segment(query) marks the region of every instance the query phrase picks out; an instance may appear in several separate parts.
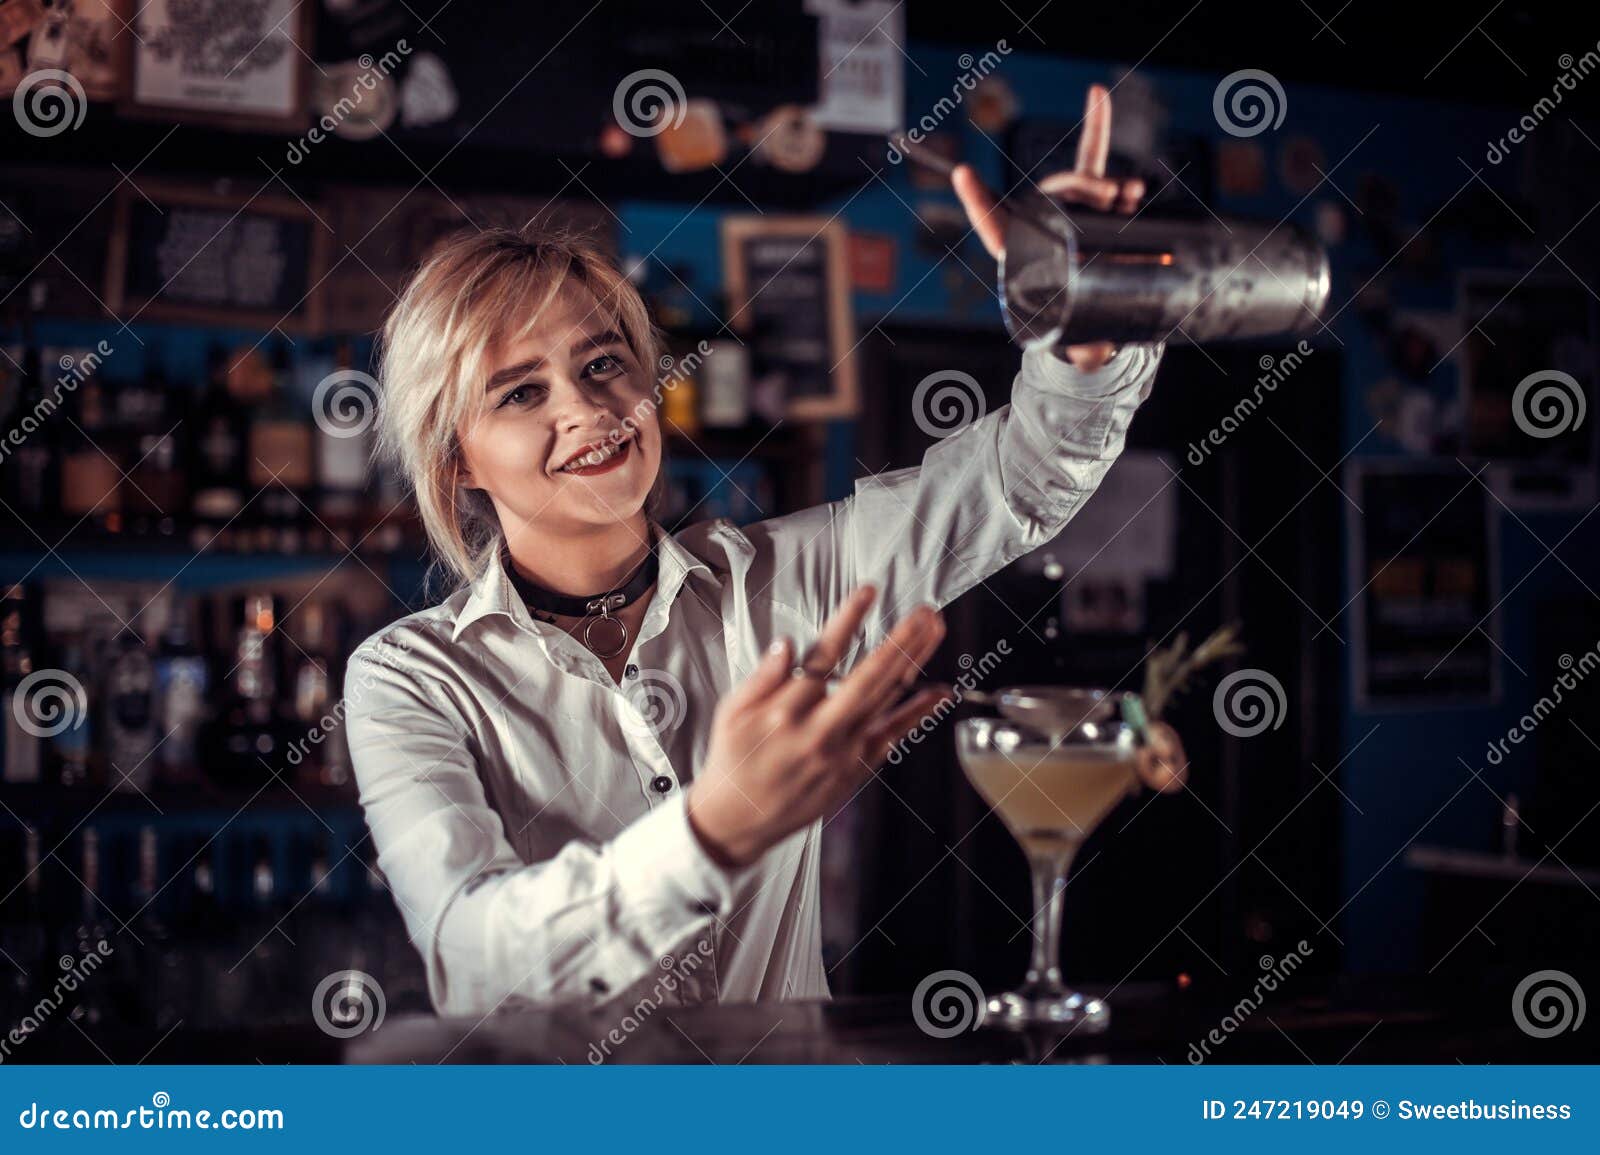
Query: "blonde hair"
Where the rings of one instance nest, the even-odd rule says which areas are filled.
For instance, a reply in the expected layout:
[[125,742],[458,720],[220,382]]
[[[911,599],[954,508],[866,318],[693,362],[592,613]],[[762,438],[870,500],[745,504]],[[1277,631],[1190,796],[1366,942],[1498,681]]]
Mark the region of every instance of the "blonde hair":
[[[592,240],[577,234],[525,228],[495,228],[449,237],[421,263],[388,314],[379,337],[381,393],[377,418],[378,453],[396,466],[412,490],[435,558],[456,587],[472,582],[492,560],[503,539],[497,515],[487,493],[460,486],[461,452],[457,429],[482,403],[492,349],[521,338],[570,281],[588,288],[597,303],[596,309],[623,337],[645,372],[654,372],[663,343],[637,290]],[[666,473],[664,458],[645,509],[650,516],[659,507]]]

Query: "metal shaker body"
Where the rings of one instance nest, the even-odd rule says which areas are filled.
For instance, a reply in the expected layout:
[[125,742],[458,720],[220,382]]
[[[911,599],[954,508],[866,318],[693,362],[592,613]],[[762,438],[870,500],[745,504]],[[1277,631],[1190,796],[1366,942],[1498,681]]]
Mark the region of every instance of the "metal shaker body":
[[1329,264],[1323,247],[1286,224],[1273,227],[1245,221],[1133,219],[1088,211],[1068,211],[1058,202],[1034,193],[1013,199],[1000,271],[1000,289],[1007,329],[1021,345],[1168,340],[1202,343],[1308,333],[1317,329],[1330,292]]

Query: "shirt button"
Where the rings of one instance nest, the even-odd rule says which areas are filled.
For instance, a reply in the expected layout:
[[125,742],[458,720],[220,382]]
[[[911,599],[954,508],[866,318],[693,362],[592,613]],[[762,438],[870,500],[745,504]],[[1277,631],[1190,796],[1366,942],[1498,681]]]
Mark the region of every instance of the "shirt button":
[[629,662],[625,667],[624,673],[625,677],[632,678],[638,676],[638,666]]
[[672,789],[673,783],[671,778],[665,775],[655,776],[651,783],[652,788],[659,794],[666,794]]

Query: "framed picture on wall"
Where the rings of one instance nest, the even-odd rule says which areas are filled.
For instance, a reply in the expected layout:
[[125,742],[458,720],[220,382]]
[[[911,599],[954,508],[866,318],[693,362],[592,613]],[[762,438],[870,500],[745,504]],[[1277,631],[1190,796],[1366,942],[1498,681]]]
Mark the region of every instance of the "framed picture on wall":
[[[40,0],[0,0],[0,95],[11,95],[26,76],[53,71],[68,72],[88,100],[116,100],[123,95],[122,73],[126,56],[123,41],[131,39],[125,31],[130,0],[72,0],[68,3],[41,4]],[[63,87],[69,104],[76,96]],[[75,109],[67,108],[68,115],[76,115]]]
[[297,130],[305,122],[313,6],[294,0],[229,0],[219,6],[222,19],[202,20],[180,0],[143,0],[132,19],[132,35],[126,36],[128,92],[122,111],[130,115],[270,131]]
[[859,408],[847,230],[839,220],[816,216],[729,216],[722,223],[724,275],[731,326],[750,347],[752,380],[759,381],[775,375],[781,379],[787,416],[798,421],[854,417]]
[[105,301],[114,314],[136,317],[314,333],[323,330],[322,284],[332,233],[317,214],[296,199],[142,179],[138,193],[125,185],[118,190],[106,270]]
[[1381,459],[1356,460],[1345,466],[1348,578],[1353,594],[1355,630],[1351,648],[1352,700],[1361,711],[1466,707],[1497,704],[1501,696],[1499,601],[1499,518],[1493,515],[1489,494],[1468,466],[1456,459]]

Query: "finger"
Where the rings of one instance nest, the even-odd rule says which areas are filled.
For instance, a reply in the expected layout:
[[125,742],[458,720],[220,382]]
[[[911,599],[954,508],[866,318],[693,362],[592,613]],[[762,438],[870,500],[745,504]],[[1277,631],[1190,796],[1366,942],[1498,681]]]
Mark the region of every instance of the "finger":
[[1041,191],[1073,203],[1083,203],[1102,210],[1110,210],[1119,195],[1120,183],[1114,180],[1073,171],[1053,173],[1045,178],[1038,185]]
[[874,767],[885,759],[895,743],[901,740],[935,710],[939,703],[949,697],[949,687],[937,686],[926,688],[913,695],[907,702],[874,721],[867,733],[864,756]]
[[1142,202],[1146,191],[1145,183],[1138,179],[1130,179],[1122,184],[1117,195],[1115,211],[1123,215],[1135,213]]
[[1111,110],[1110,93],[1103,85],[1090,85],[1086,98],[1082,132],[1079,140],[1075,171],[1099,178],[1105,175],[1109,153],[1111,132]]
[[977,234],[991,256],[998,259],[1004,254],[1006,215],[994,197],[969,165],[960,165],[952,172],[952,185]]
[[921,673],[921,667],[937,648],[945,633],[942,615],[930,605],[921,605],[896,624],[882,644],[860,662],[812,716],[814,724],[828,731],[859,726],[886,700],[890,700]]
[[809,672],[826,678],[848,651],[859,630],[865,615],[876,597],[876,589],[870,585],[864,585],[852,591],[825,624],[811,647],[802,658],[800,664]]
[[748,706],[763,699],[785,684],[789,678],[792,661],[793,642],[785,635],[771,643],[749,676],[723,697],[722,702],[735,709]]
[[876,597],[875,587],[864,585],[851,592],[825,625],[809,650],[793,663],[811,676],[790,678],[788,683],[779,690],[779,700],[797,716],[807,711],[826,695],[828,680],[832,672],[848,651],[860,629],[864,616]]

